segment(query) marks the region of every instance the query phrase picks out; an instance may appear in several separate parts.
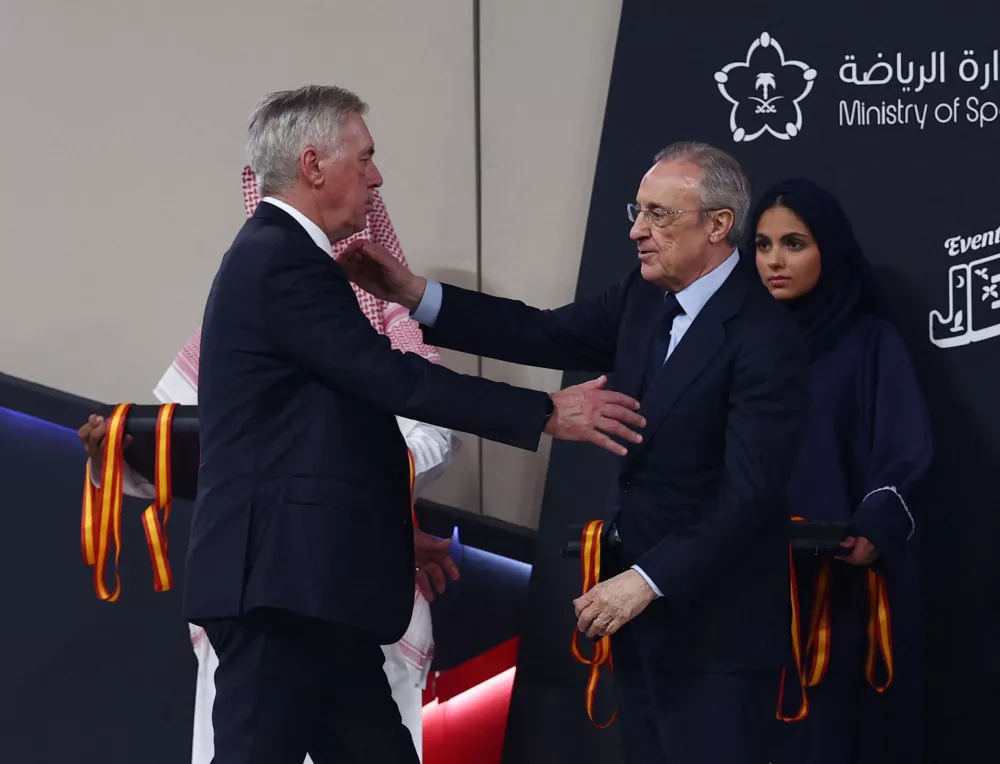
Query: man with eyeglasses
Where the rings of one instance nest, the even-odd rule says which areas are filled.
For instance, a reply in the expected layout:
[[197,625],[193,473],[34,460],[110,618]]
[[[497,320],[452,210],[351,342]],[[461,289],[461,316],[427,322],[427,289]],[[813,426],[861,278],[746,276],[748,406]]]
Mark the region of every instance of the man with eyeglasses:
[[377,296],[407,306],[433,344],[516,363],[549,368],[613,372],[617,390],[641,400],[643,443],[621,459],[612,505],[606,511],[601,582],[574,603],[579,629],[592,638],[610,634],[627,762],[759,764],[766,761],[766,737],[774,722],[781,672],[789,651],[789,557],[784,494],[808,406],[807,353],[796,325],[761,284],[750,254],[737,251],[748,219],[751,189],[736,159],[706,143],[675,143],[659,153],[627,209],[640,263],[626,278],[598,298],[547,311],[416,277],[376,245],[363,245],[344,265],[350,279]]

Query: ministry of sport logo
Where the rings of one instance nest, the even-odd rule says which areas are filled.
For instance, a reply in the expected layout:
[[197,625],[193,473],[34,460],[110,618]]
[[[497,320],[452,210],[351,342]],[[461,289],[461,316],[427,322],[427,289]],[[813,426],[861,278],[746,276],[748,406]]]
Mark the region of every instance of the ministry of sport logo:
[[750,142],[767,133],[779,139],[788,140],[801,132],[803,119],[800,104],[812,90],[818,72],[801,61],[788,59],[778,41],[765,32],[750,44],[744,60],[727,64],[714,75],[720,94],[733,105],[730,112],[730,128],[735,142]]

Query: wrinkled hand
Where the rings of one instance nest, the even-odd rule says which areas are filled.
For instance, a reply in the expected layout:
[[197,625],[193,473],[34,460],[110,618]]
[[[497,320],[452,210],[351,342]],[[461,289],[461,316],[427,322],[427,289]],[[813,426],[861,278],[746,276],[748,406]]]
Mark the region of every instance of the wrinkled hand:
[[849,537],[840,543],[842,547],[852,550],[850,555],[841,557],[842,560],[850,564],[858,566],[867,566],[874,562],[878,557],[878,553],[874,545],[867,539],[863,537]]
[[613,635],[624,625],[640,614],[656,597],[655,593],[646,581],[637,571],[631,569],[606,581],[597,584],[588,592],[574,601],[575,612],[578,619],[578,629],[589,637]]
[[387,302],[400,304],[412,311],[416,309],[422,299],[426,283],[425,279],[415,275],[397,258],[383,246],[365,239],[358,239],[347,245],[337,260],[349,279],[362,289]]
[[577,441],[587,441],[623,457],[627,452],[627,448],[609,438],[611,434],[634,443],[642,443],[642,436],[625,426],[623,422],[638,428],[645,427],[646,420],[636,412],[640,405],[638,401],[621,393],[605,390],[607,376],[602,377],[550,394],[556,408],[546,425],[545,432],[558,439]]
[[446,586],[445,574],[453,580],[458,580],[459,572],[448,550],[452,542],[451,539],[441,539],[430,535],[418,529],[414,529],[414,547],[416,568],[416,584],[421,593],[428,602],[434,602],[436,592],[443,593]]
[[[98,470],[103,469],[103,450],[106,437],[107,422],[102,416],[92,414],[84,425],[78,431],[78,435],[90,459]],[[128,445],[131,441],[131,436],[126,435],[123,442],[123,447]]]

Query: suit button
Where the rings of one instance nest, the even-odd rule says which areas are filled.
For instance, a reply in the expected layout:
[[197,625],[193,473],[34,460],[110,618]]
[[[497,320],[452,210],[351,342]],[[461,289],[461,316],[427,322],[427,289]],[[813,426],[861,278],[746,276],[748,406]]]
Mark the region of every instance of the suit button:
[[623,493],[627,493],[630,487],[630,481],[626,480],[622,482],[621,487]]

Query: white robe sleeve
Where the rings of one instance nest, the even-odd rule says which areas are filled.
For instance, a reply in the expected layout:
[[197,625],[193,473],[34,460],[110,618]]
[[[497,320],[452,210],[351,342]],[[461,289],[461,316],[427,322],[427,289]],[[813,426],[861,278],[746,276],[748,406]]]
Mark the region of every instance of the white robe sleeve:
[[[176,403],[180,405],[197,405],[197,390],[171,366],[167,370],[153,391],[154,395],[161,404],[168,403]],[[147,499],[152,499],[155,495],[155,486],[147,480],[129,465],[125,462],[122,482],[124,495]],[[100,471],[97,465],[92,462],[90,474],[92,484],[96,487],[100,487]]]
[[452,430],[397,416],[398,425],[413,456],[415,469],[414,498],[419,497],[426,486],[441,476],[450,464],[452,456],[460,446],[460,441],[453,434]]

